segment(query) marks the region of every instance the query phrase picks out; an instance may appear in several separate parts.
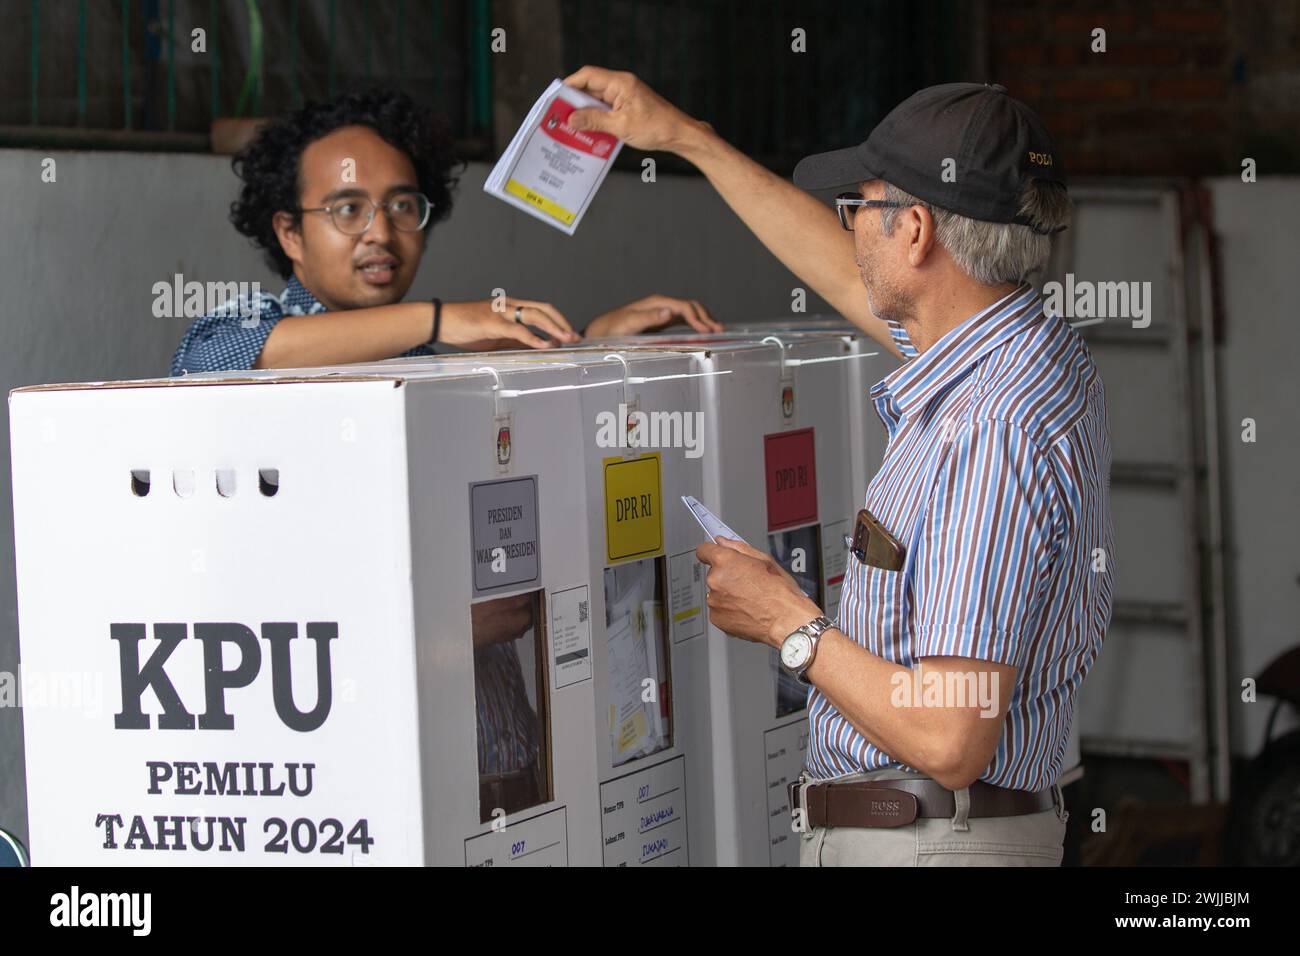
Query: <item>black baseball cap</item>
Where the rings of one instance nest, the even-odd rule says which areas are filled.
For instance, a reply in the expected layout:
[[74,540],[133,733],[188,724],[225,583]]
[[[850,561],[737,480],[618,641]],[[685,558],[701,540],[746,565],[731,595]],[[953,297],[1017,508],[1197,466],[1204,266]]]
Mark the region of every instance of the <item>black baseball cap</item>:
[[1039,116],[998,84],[952,83],[923,88],[893,109],[859,146],[812,155],[800,161],[794,171],[794,184],[810,191],[852,185],[879,178],[933,205],[973,219],[997,222],[1015,222],[1037,228],[1036,224],[1018,214],[1018,199],[1023,185],[1032,178],[1067,185],[1062,162]]

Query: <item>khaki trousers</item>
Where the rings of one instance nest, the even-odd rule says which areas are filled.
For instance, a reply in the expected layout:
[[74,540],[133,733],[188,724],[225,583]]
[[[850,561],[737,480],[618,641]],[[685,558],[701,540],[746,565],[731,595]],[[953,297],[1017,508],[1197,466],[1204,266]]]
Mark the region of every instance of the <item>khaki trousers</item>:
[[[1060,866],[1068,817],[1060,788],[1056,788],[1057,807],[1037,813],[1005,817],[966,817],[969,800],[967,790],[954,791],[957,808],[953,818],[918,818],[909,825],[893,828],[819,827],[800,835],[800,866]],[[898,770],[876,770],[835,779],[843,781],[914,778],[918,775]]]

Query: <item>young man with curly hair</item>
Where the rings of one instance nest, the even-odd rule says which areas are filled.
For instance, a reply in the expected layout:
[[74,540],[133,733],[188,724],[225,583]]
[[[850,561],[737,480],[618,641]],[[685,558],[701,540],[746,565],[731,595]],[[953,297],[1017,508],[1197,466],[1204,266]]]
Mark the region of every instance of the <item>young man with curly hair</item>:
[[[255,301],[236,300],[192,323],[173,355],[170,374],[231,369],[307,367],[432,354],[435,341],[463,351],[522,346],[543,348],[580,339],[564,316],[550,303],[526,299],[402,302],[416,276],[429,228],[451,212],[455,161],[445,128],[402,92],[381,89],[346,94],[335,101],[290,112],[266,125],[232,163],[243,185],[230,213],[235,228],[262,249],[270,267],[289,282],[281,295],[260,294]],[[701,332],[721,329],[697,301],[653,295],[599,316],[587,326],[589,335],[630,334],[665,325],[680,317]]]

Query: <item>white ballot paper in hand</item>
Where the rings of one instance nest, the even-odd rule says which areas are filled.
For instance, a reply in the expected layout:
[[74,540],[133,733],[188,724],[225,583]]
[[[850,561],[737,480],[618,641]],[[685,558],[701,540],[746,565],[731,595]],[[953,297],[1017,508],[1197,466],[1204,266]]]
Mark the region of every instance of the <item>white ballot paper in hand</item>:
[[725,537],[730,539],[744,541],[742,537],[730,528],[693,496],[683,495],[682,499],[714,544],[718,537]]
[[622,142],[610,133],[574,130],[566,121],[574,109],[590,107],[608,110],[608,105],[590,95],[566,86],[556,78],[539,98],[488,177],[484,187],[485,191],[572,235],[621,148]]

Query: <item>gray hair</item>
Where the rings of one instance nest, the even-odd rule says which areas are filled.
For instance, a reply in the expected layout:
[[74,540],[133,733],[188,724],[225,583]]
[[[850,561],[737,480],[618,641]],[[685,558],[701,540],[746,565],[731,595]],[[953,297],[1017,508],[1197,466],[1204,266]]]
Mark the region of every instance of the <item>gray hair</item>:
[[[935,221],[937,242],[946,249],[962,272],[979,282],[988,285],[1024,281],[1046,265],[1051,251],[1051,236],[1037,233],[1026,225],[975,220],[938,207],[914,196],[886,182],[883,198],[888,201],[924,206]],[[1031,179],[1021,190],[1017,210],[1041,228],[1050,230],[1070,224],[1071,206],[1066,189],[1057,183]],[[884,235],[891,235],[898,208],[886,207],[881,209],[881,222]]]

